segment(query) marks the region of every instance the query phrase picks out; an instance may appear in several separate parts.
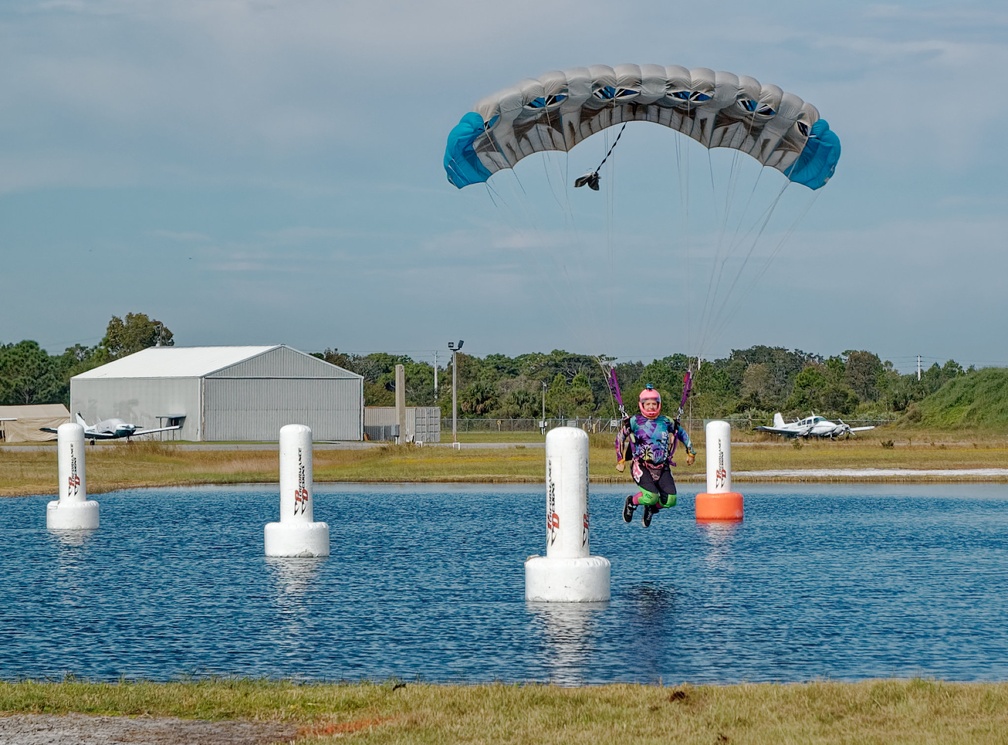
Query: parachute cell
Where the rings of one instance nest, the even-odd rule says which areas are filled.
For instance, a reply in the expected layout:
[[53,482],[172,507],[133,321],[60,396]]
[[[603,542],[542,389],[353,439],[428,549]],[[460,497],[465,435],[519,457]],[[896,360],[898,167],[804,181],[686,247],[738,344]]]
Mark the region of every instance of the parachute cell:
[[781,172],[792,181],[817,190],[833,175],[840,153],[839,139],[813,105],[773,85],[763,85],[753,78],[701,68],[630,64],[611,67],[599,65],[552,72],[524,82],[481,100],[450,132],[443,162],[449,181],[458,188],[487,181],[495,171],[512,167],[529,154],[551,150],[568,151],[583,140],[611,126],[633,121],[653,122],[678,131],[709,148],[734,148]]

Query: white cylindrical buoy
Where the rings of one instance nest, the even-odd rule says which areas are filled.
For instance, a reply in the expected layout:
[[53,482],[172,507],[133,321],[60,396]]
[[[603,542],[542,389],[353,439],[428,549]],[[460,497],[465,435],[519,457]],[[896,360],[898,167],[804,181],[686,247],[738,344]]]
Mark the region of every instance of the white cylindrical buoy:
[[588,436],[582,429],[568,427],[559,427],[550,430],[546,437],[547,539],[546,556],[530,556],[525,563],[527,601],[567,602],[597,602],[610,600],[610,562],[602,556],[590,556],[588,497]]
[[730,426],[728,422],[716,420],[709,422],[706,426],[707,474],[706,492],[697,495],[695,505],[695,513],[697,521],[741,521],[743,517],[743,495],[731,490],[731,455]]
[[313,522],[313,494],[312,435],[309,427],[295,424],[281,427],[279,443],[280,471],[280,522],[268,523],[265,527],[265,555],[273,557],[315,557],[328,556],[330,552],[329,529],[325,522]]
[[57,428],[58,475],[59,483],[59,500],[47,503],[47,528],[54,530],[93,530],[99,526],[99,502],[87,500],[87,491],[85,467],[85,448],[84,428],[78,423],[64,423]]

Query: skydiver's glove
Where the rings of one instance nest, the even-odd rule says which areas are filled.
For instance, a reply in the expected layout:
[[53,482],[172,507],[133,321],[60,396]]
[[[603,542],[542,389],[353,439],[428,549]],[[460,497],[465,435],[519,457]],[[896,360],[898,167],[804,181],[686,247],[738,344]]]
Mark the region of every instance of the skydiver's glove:
[[694,463],[695,459],[695,453],[688,453],[686,460],[686,465],[691,467]]
[[616,465],[616,469],[617,471],[622,473],[625,469],[625,461],[623,460],[619,460]]

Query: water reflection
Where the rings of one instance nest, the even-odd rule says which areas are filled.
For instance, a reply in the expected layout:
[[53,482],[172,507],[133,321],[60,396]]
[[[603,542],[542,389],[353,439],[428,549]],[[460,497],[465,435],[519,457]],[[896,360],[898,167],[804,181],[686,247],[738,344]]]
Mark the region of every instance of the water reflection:
[[705,522],[696,524],[696,528],[703,542],[705,548],[704,557],[704,562],[707,568],[713,570],[726,567],[731,556],[733,541],[741,528],[742,524],[733,522]]
[[659,627],[665,624],[669,620],[669,614],[674,610],[675,591],[673,587],[653,582],[643,582],[638,584],[631,585],[627,593],[639,624],[644,628]]
[[57,543],[63,547],[70,548],[78,548],[84,546],[88,539],[96,533],[96,529],[76,529],[72,530],[52,529],[48,529],[48,534],[55,539]]
[[655,682],[662,678],[665,661],[670,655],[674,655],[679,635],[687,633],[685,629],[677,628],[675,615],[676,593],[675,586],[665,581],[643,581],[630,586],[627,591],[630,611],[625,615],[622,637],[624,642],[634,650],[637,656],[635,671],[637,679],[648,682]]
[[296,558],[264,557],[266,564],[270,569],[276,592],[276,599],[279,607],[296,607],[303,601],[303,597],[317,579],[326,558]]
[[561,603],[527,602],[526,607],[532,614],[543,633],[546,644],[545,663],[551,681],[560,685],[583,685],[586,681],[588,665],[595,643],[597,617],[610,606],[608,602],[592,603]]

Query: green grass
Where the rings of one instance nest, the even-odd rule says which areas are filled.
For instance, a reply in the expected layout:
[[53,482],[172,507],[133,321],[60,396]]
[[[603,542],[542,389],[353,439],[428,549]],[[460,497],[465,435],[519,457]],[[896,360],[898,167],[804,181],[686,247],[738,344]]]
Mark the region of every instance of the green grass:
[[967,427],[993,431],[1008,431],[1008,369],[998,368],[985,368],[956,378],[945,384],[940,390],[913,406],[903,420],[923,428],[947,430]]
[[574,688],[545,685],[438,685],[411,683],[297,684],[289,681],[211,680],[157,684],[147,682],[89,683],[78,681],[0,683],[0,711],[7,713],[83,714],[221,720],[238,719],[295,723],[301,743],[478,743],[603,742],[609,745],[648,743],[750,743],[755,744],[816,743],[1008,743],[1008,684],[961,684],[915,679],[848,683],[822,681],[798,684],[750,684],[727,686],[656,686],[619,684]]

